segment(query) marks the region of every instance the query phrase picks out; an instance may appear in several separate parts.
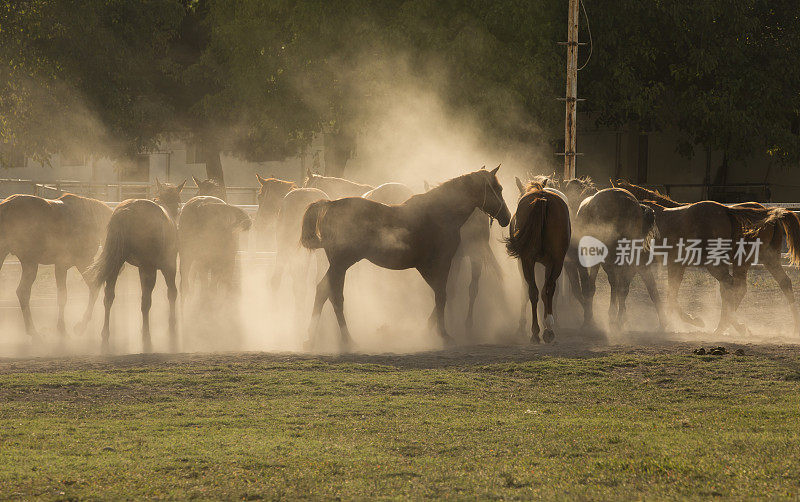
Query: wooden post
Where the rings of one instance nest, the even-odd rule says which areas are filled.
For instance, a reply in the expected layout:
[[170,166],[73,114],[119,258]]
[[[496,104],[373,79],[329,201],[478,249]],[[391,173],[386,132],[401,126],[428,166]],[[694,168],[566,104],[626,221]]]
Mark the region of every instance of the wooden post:
[[566,93],[565,102],[566,106],[565,123],[564,179],[574,178],[576,171],[576,158],[577,154],[576,143],[576,115],[577,93],[577,68],[578,46],[579,0],[569,0],[568,26],[567,57]]

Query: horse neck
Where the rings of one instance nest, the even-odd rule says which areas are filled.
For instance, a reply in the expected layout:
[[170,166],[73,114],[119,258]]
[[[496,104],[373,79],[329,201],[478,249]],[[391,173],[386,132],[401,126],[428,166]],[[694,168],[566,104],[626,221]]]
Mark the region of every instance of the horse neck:
[[450,181],[423,194],[416,195],[407,200],[406,206],[421,208],[430,217],[450,222],[460,228],[472,214],[481,205],[481,201],[475,199],[456,179]]

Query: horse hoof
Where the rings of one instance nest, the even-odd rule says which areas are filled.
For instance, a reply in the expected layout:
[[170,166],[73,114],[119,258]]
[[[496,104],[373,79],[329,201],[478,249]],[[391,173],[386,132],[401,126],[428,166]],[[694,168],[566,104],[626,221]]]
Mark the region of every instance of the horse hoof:
[[535,333],[531,335],[530,339],[530,343],[533,344],[537,344],[537,345],[541,343],[540,339],[537,333]]
[[111,353],[110,349],[110,345],[108,341],[109,340],[103,340],[101,344],[101,354],[104,355],[108,355]]
[[546,343],[550,343],[554,340],[555,336],[554,332],[553,330],[548,328],[544,330],[542,337],[544,342]]
[[146,354],[148,354],[152,352],[152,345],[151,341],[147,340],[143,342],[143,347],[142,352]]
[[312,351],[313,345],[312,340],[309,338],[303,342],[302,347],[304,351],[308,352]]

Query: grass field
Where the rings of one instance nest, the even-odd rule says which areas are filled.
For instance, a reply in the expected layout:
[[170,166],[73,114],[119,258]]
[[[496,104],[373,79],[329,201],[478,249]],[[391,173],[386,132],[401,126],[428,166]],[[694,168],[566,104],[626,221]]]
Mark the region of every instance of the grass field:
[[84,499],[195,498],[253,499],[285,497],[340,498],[524,498],[615,499],[724,497],[729,498],[796,498],[800,492],[800,346],[746,346],[745,355],[696,356],[688,345],[674,344],[641,348],[609,347],[592,350],[513,347],[476,347],[404,356],[352,356],[335,358],[256,354],[154,356],[0,361],[0,498]]

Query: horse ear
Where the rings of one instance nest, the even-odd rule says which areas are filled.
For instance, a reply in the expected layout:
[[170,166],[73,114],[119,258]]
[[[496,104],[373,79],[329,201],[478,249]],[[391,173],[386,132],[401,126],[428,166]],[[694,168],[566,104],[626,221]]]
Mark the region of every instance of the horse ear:
[[156,176],[155,180],[155,184],[156,190],[157,192],[161,190],[161,184],[158,178]]
[[492,173],[490,174],[496,175],[500,167],[500,165],[497,166],[497,167],[490,171]]
[[266,179],[257,173],[256,174],[257,180],[258,180],[261,185],[262,185],[266,184],[267,180],[268,179]]
[[481,170],[485,170],[486,168],[486,166],[484,165],[479,169]]
[[515,176],[515,181],[520,193],[523,194],[525,191],[523,182],[521,181],[519,177]]
[[181,184],[177,186],[177,189],[179,193],[181,192],[185,185],[187,180],[185,178]]
[[200,181],[193,175],[192,174],[192,178],[195,184],[199,189],[200,186]]
[[423,184],[425,192],[428,192],[430,189],[430,185],[427,180],[423,180]]
[[314,173],[313,172],[311,169],[312,168],[307,167],[306,170],[306,177],[310,179],[311,178],[312,178]]

